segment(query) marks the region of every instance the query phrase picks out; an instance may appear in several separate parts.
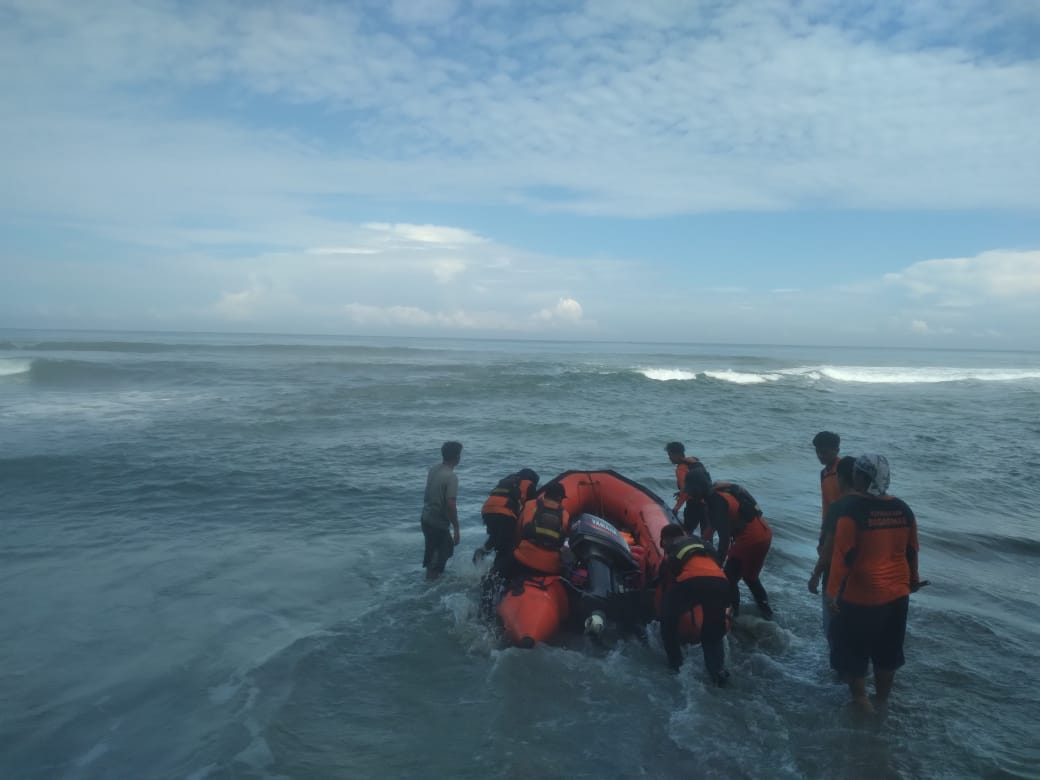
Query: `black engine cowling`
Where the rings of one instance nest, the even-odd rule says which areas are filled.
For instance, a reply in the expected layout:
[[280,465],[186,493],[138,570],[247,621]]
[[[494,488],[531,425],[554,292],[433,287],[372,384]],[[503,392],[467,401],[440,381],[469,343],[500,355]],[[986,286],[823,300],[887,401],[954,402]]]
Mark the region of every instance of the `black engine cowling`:
[[587,582],[582,592],[580,609],[586,616],[586,630],[590,633],[599,633],[608,617],[615,620],[623,616],[619,613],[628,611],[620,602],[623,598],[626,590],[624,586],[625,578],[639,571],[639,564],[634,557],[628,544],[615,527],[605,520],[594,515],[584,513],[572,519],[570,526],[569,545],[576,558],[587,571]]

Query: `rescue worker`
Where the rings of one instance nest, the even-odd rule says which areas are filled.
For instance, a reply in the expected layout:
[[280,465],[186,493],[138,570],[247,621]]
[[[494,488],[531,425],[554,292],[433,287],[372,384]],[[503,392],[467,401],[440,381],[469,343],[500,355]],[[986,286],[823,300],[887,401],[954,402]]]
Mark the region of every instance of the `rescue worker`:
[[661,577],[666,586],[661,605],[661,636],[669,666],[678,672],[683,660],[678,632],[680,617],[700,604],[703,614],[700,642],[706,669],[715,685],[722,687],[728,682],[729,674],[725,669],[724,637],[726,632],[726,609],[730,599],[730,589],[726,575],[717,563],[714,550],[709,542],[685,534],[678,525],[670,524],[661,529],[660,541],[665,557],[661,565]]
[[696,457],[686,456],[684,444],[677,441],[673,441],[666,444],[665,449],[671,463],[676,466],[675,471],[677,490],[672,496],[677,500],[672,510],[677,516],[680,508],[683,507],[683,526],[687,533],[695,533],[698,527],[703,538],[711,540],[713,533],[707,523],[705,507],[702,501],[696,500],[691,501],[685,489],[686,476],[692,469],[703,470],[704,466]]
[[863,455],[856,459],[853,470],[853,493],[840,502],[841,510],[837,521],[826,594],[830,606],[837,616],[832,626],[832,665],[845,677],[854,703],[867,713],[875,710],[866,693],[866,677],[869,664],[873,665],[876,703],[881,706],[887,704],[896,672],[905,662],[903,649],[910,592],[916,592],[921,586],[918,570],[918,537],[915,515],[906,503],[888,494],[889,470],[887,460],[881,455]]
[[505,583],[512,577],[513,569],[512,554],[518,540],[520,515],[525,502],[534,497],[539,476],[532,469],[522,469],[500,480],[492,490],[484,504],[481,513],[488,535],[486,542],[474,551],[472,563],[477,564],[491,551],[495,550],[495,557],[491,566],[481,579],[481,614],[488,619],[492,618]]
[[773,613],[766,590],[758,578],[771,545],[772,533],[756,501],[746,489],[734,483],[712,482],[710,475],[705,469],[694,469],[687,474],[685,485],[687,494],[694,499],[703,501],[707,509],[707,522],[719,535],[718,555],[730,584],[732,616],[738,616],[740,603],[739,582],[742,578],[757,603],[760,615],[767,620],[772,619]]
[[813,438],[812,442],[818,459],[823,468],[820,473],[821,499],[821,518],[826,516],[828,506],[842,496],[838,481],[836,469],[839,458],[840,446],[840,436],[834,432],[826,431],[821,431]]
[[570,515],[561,503],[566,496],[565,487],[560,482],[551,482],[545,486],[542,495],[526,503],[521,514],[520,541],[512,554],[516,565],[514,574],[521,576],[528,573],[547,574],[560,574],[562,570],[561,550],[569,528]]
[[526,468],[505,477],[499,481],[490,493],[481,510],[482,517],[488,536],[484,544],[475,551],[474,558],[475,564],[491,551],[496,553],[492,569],[496,571],[506,571],[508,567],[507,563],[518,540],[519,520],[523,505],[535,496],[539,475],[533,470]]
[[[820,594],[819,586],[821,582],[826,590],[834,542],[835,526],[844,506],[843,498],[853,491],[853,469],[856,458],[848,456],[839,459],[836,469],[840,497],[828,506],[821,528],[817,549],[818,559],[808,583],[809,593]],[[830,636],[831,612],[824,593],[821,597],[822,613],[822,625],[825,637],[830,645]]]

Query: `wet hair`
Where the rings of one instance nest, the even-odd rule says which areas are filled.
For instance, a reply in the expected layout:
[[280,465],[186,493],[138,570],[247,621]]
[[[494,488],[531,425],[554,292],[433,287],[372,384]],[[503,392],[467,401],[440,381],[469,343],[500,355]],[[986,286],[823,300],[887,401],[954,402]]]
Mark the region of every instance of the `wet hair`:
[[840,446],[840,436],[836,433],[829,431],[821,431],[813,438],[812,443],[814,447],[818,448],[833,449],[837,450]]
[[685,455],[685,448],[683,443],[677,441],[673,441],[666,444],[665,448],[666,452],[671,453],[677,453],[681,455]]
[[671,539],[683,536],[685,532],[682,527],[674,523],[670,523],[662,528],[660,532],[660,540],[662,544]]
[[459,460],[464,445],[456,441],[446,441],[441,447],[442,460],[446,462]]
[[527,480],[531,482],[535,485],[537,485],[540,476],[533,470],[529,468],[525,468],[518,471],[515,476],[522,480]]
[[837,461],[836,472],[840,482],[849,485],[853,485],[853,473],[856,460],[855,456],[844,456]]
[[559,482],[549,482],[544,489],[544,496],[551,500],[561,500],[566,497],[566,492],[564,486]]

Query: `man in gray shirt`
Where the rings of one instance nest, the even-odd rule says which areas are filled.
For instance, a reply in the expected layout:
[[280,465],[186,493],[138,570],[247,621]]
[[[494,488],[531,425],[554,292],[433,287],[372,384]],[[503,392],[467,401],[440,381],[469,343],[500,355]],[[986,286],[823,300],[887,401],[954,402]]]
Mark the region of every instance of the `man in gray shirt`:
[[458,478],[454,471],[461,458],[462,444],[455,441],[448,441],[441,446],[442,462],[432,467],[427,477],[421,521],[425,542],[423,565],[426,569],[426,580],[436,579],[443,571],[448,560],[453,554],[454,548],[461,541],[456,502],[458,487]]

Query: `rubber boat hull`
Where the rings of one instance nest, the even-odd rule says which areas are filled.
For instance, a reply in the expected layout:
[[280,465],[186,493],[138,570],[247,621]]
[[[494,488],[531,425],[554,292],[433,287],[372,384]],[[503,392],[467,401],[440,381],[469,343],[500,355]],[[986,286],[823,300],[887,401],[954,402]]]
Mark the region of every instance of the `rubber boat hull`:
[[[567,471],[550,480],[564,485],[566,496],[562,503],[572,517],[572,524],[582,515],[592,515],[591,521],[605,520],[625,536],[633,554],[617,568],[625,572],[617,576],[626,597],[633,596],[644,624],[657,615],[661,595],[658,589],[649,589],[647,584],[655,582],[663,557],[659,544],[660,532],[665,526],[678,523],[669,505],[652,491],[612,470],[595,471]],[[527,578],[510,584],[497,608],[506,640],[514,645],[526,647],[552,639],[571,616],[587,618],[593,609],[599,609],[603,600],[586,597],[593,595],[582,591],[582,583],[576,578],[565,584],[560,577],[547,575]],[[700,634],[699,609],[684,615],[680,623],[680,635],[686,642],[698,642]],[[591,560],[577,560],[575,572],[585,572],[603,565]],[[585,545],[576,545],[578,550],[585,552]]]

